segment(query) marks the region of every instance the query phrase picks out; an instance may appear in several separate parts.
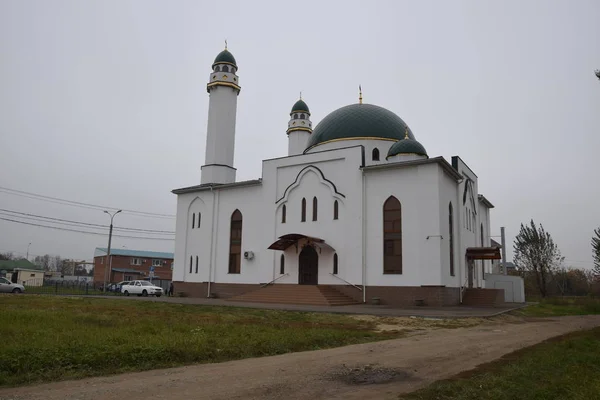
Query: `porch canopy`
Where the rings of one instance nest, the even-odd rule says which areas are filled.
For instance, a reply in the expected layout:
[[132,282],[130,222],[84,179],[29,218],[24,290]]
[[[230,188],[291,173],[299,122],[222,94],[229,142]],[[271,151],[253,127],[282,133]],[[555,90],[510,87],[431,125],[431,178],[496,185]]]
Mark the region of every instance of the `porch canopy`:
[[501,259],[500,247],[470,247],[466,249],[466,256],[467,260],[492,260]]
[[294,234],[287,234],[279,237],[279,239],[270,245],[267,249],[284,251],[291,246],[295,245],[297,251],[298,247],[298,241],[305,239],[307,240],[307,244],[313,245],[319,248],[319,250],[324,248],[329,249],[336,251],[322,239],[301,234]]

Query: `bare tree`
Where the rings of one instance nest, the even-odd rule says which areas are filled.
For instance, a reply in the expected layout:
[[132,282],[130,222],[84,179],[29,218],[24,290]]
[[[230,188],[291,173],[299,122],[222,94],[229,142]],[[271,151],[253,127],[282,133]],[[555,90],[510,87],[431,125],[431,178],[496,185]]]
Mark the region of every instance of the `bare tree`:
[[0,253],[0,260],[13,260],[14,258],[14,254],[11,252],[7,252],[5,253]]
[[61,272],[62,274],[63,270],[64,262],[60,256],[58,255],[52,257],[51,262],[53,271]]
[[547,293],[547,284],[552,275],[553,271],[560,265],[563,260],[560,251],[549,233],[545,231],[541,223],[538,229],[533,220],[531,220],[530,225],[526,226],[521,224],[520,232],[516,237],[513,245],[514,255],[513,260],[517,267],[524,270],[529,271],[534,275],[537,287],[542,297],[546,297]]
[[592,247],[594,267],[593,272],[596,280],[600,281],[600,228],[594,229],[594,235],[591,242]]

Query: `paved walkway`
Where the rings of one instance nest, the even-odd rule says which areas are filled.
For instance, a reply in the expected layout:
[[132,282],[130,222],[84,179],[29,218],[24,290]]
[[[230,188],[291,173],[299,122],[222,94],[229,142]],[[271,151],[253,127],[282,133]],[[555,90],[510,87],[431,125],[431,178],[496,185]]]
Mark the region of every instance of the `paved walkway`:
[[158,298],[148,297],[100,296],[89,296],[99,298],[122,299],[126,301],[148,301],[187,304],[223,306],[295,311],[349,314],[362,314],[382,316],[443,318],[490,317],[511,311],[526,306],[522,304],[509,304],[503,307],[491,307],[493,308],[459,306],[434,308],[434,307],[395,308],[390,306],[365,304],[341,306],[317,306],[284,304],[235,302],[222,299],[194,298],[186,297],[162,297]]

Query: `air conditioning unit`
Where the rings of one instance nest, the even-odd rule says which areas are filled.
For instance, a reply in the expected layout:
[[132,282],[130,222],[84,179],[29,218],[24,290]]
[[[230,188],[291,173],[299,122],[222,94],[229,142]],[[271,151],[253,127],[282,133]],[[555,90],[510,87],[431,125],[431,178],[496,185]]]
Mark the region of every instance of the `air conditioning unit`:
[[254,258],[254,253],[251,251],[245,251],[244,254],[244,258],[250,260]]

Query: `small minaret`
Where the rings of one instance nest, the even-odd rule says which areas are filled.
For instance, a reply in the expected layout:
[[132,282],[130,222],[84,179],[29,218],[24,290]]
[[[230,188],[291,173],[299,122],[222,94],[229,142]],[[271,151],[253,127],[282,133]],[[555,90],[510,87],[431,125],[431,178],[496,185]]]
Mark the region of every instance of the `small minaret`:
[[213,63],[207,90],[209,94],[209,105],[205,160],[205,164],[201,168],[201,184],[216,183],[224,184],[235,182],[236,170],[233,166],[234,157],[237,98],[240,92],[239,79],[236,73],[238,68],[234,56],[228,51],[226,42],[224,50],[218,54]]
[[288,140],[288,156],[302,154],[306,148],[308,140],[312,132],[312,123],[310,120],[310,114],[308,106],[302,99],[302,95],[300,93],[300,99],[293,105],[287,130]]

